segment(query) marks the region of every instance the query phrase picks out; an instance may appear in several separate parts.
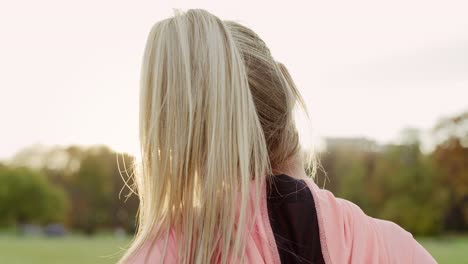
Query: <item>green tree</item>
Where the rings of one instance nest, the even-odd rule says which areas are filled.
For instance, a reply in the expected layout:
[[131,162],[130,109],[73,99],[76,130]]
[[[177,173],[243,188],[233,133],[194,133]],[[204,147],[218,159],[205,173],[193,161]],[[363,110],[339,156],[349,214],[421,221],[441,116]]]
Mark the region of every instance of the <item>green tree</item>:
[[0,170],[0,221],[2,224],[33,223],[45,224],[47,223],[64,221],[67,212],[68,204],[67,197],[63,191],[47,182],[46,178],[38,172],[27,168],[14,168],[2,167]]
[[435,234],[442,231],[443,225],[444,211],[447,205],[448,190],[440,182],[439,173],[429,156],[424,154],[420,150],[417,130],[409,129],[404,132],[401,145],[378,145],[374,142],[363,139],[328,139],[327,144],[327,152],[322,153],[322,164],[331,182],[325,186],[332,190],[336,196],[350,200],[360,206],[368,215],[393,221],[415,234],[422,235]]
[[[125,228],[130,232],[135,232],[136,216],[138,205],[138,199],[136,195],[126,196],[131,191],[123,185],[129,180],[127,174],[131,176],[133,169],[133,157],[127,154],[118,154],[104,146],[83,147],[77,146],[47,148],[38,146],[28,148],[20,152],[12,162],[17,165],[30,166],[37,168],[46,176],[47,180],[65,191],[70,199],[70,208],[66,223],[69,227],[91,233],[100,228],[108,228],[121,227]],[[119,157],[119,165],[116,158]]]
[[441,120],[434,129],[435,136],[440,142],[432,154],[432,158],[440,173],[439,176],[441,184],[449,189],[449,201],[446,212],[445,224],[449,230],[466,232],[468,229],[468,111],[459,115],[449,118]]
[[374,200],[374,206],[379,208],[377,216],[381,218],[393,221],[399,224],[414,234],[421,235],[428,235],[437,233],[442,231],[443,218],[448,196],[447,189],[440,185],[437,177],[437,173],[429,158],[421,153],[418,142],[407,145],[398,145],[388,146],[380,155],[376,162],[375,168],[372,177],[375,182],[374,186],[380,190],[381,196],[381,200]]

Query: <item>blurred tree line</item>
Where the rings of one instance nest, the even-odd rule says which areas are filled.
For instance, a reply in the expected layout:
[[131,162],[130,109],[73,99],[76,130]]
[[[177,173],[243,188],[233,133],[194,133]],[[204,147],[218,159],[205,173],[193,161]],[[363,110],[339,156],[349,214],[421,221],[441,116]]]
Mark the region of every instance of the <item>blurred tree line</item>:
[[386,219],[397,223],[414,234],[421,235],[432,235],[447,231],[460,232],[468,232],[468,112],[458,116],[440,121],[433,131],[433,139],[436,143],[435,149],[429,153],[422,153],[420,145],[420,139],[417,131],[413,129],[405,130],[402,136],[401,144],[389,145],[381,145],[366,139],[327,139],[327,150],[320,155],[321,164],[324,169],[318,173],[318,181],[326,188],[334,192],[336,196],[351,200],[357,204],[368,214],[374,217]]
[[[0,166],[0,225],[26,222],[44,224],[59,222],[63,223],[69,228],[91,234],[100,229],[123,228],[129,232],[134,232],[136,228],[136,215],[138,204],[136,195],[129,196],[130,189],[125,186],[133,170],[133,158],[127,154],[118,154],[104,146],[96,146],[88,148],[74,146],[66,147],[44,148],[37,145],[19,152],[8,166]],[[22,190],[16,182],[21,182],[24,186]],[[2,214],[3,210],[10,214]],[[15,198],[22,197],[22,201]],[[27,214],[23,213],[25,209]]]
[[68,203],[65,192],[61,189],[49,183],[45,177],[38,172],[27,168],[11,168],[0,165],[0,225],[11,225],[17,223],[34,223],[43,224],[51,222],[59,222],[64,220],[64,216],[68,207]]
[[[333,191],[336,196],[348,199],[356,203],[369,215],[393,221],[399,224],[416,235],[432,235],[444,232],[468,232],[468,112],[455,117],[441,120],[433,130],[434,150],[422,153],[420,139],[417,131],[409,129],[404,133],[400,144],[384,145],[365,139],[327,139],[327,150],[319,154],[323,169],[317,175],[317,184]],[[124,228],[129,232],[134,232],[138,202],[136,195],[129,195],[130,189],[126,187],[129,177],[133,172],[133,158],[126,154],[118,154],[103,145],[88,148],[75,146],[47,148],[34,146],[18,153],[10,163],[0,165],[0,226],[27,223],[45,224],[58,222],[63,223],[69,228],[91,234],[100,229]]]

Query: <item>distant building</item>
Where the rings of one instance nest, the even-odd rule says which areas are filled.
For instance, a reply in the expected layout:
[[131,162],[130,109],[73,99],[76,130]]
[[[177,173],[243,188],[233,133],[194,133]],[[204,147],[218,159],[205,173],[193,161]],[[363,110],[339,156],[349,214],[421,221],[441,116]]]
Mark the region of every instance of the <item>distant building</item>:
[[368,152],[377,152],[382,150],[382,146],[377,143],[376,141],[365,138],[349,138],[334,137],[330,138],[325,138],[326,150],[337,149],[342,149],[344,150],[349,149],[353,149],[360,150]]

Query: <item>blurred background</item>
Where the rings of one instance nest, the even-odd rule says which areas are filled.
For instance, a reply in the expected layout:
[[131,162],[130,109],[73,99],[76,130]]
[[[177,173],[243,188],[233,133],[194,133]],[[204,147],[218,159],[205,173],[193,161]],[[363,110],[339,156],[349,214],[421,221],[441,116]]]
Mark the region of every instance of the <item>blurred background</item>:
[[369,215],[394,221],[408,230],[442,263],[466,263],[468,256],[468,111],[468,4],[464,1],[305,1],[301,2],[239,1],[224,3],[212,1],[33,1],[20,0],[0,3],[0,263],[115,263],[134,233],[138,200],[124,184],[132,173],[133,158],[138,152],[138,92],[140,65],[147,34],[154,23],[173,14],[173,8],[204,8],[223,19],[235,20],[250,27],[260,35],[269,46],[275,58],[286,65],[306,100],[311,116],[312,128],[298,116],[302,144],[307,148],[314,146],[322,166],[317,175],[317,182],[334,193],[357,204]]

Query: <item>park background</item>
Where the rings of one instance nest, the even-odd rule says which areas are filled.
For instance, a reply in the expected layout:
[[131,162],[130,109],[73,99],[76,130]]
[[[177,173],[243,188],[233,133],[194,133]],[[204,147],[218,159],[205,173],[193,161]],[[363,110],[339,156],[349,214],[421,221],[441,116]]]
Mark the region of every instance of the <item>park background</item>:
[[138,85],[140,65],[147,34],[154,23],[173,14],[172,7],[198,7],[207,9],[222,18],[236,20],[254,29],[269,45],[275,58],[287,66],[305,99],[310,112],[311,126],[298,116],[302,144],[307,148],[314,147],[321,165],[316,178],[318,184],[357,204],[369,215],[393,221],[410,231],[441,263],[466,263],[468,259],[468,30],[467,3],[463,1],[336,1],[327,2],[305,1],[278,2],[266,1],[238,1],[231,3],[203,1],[85,1],[76,2],[47,0],[43,1],[17,1],[2,5],[0,12],[1,47],[0,52],[0,122],[0,263],[115,263],[134,233],[138,199],[125,184],[132,185],[133,159],[138,156]]

